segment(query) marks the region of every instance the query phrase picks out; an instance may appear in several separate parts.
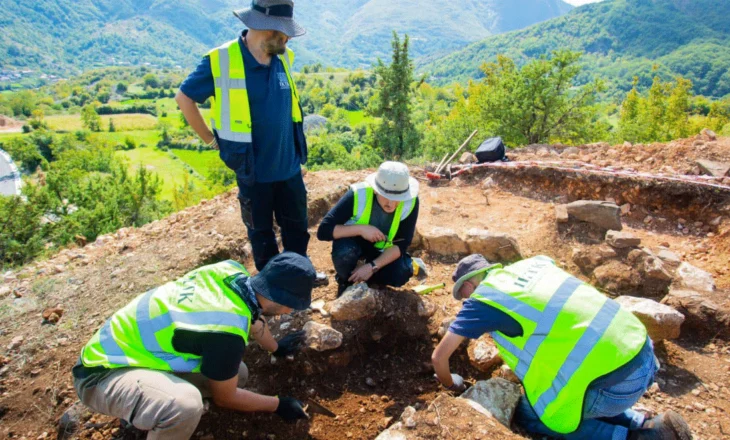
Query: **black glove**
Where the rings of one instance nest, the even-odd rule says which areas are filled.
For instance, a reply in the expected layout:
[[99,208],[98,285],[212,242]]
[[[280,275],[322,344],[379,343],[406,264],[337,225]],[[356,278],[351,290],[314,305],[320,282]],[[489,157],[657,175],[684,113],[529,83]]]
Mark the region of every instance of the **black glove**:
[[279,358],[295,354],[300,351],[304,343],[306,336],[306,332],[302,330],[288,335],[278,341],[278,347],[276,351],[271,354]]
[[279,397],[279,404],[275,412],[278,415],[283,419],[287,421],[292,421],[308,417],[304,410],[302,402],[290,397]]

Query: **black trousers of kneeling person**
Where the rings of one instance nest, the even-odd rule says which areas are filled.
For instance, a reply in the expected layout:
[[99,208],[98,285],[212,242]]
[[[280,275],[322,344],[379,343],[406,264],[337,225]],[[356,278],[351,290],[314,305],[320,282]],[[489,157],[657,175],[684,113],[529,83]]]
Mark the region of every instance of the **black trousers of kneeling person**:
[[[334,240],[332,248],[332,257],[338,283],[349,284],[348,280],[355,269],[359,260],[363,259],[367,262],[374,261],[381,253],[372,243],[360,237],[348,237]],[[379,268],[367,282],[369,284],[385,285],[395,287],[404,286],[413,275],[412,259],[406,252],[396,260],[386,266]]]
[[255,265],[258,271],[262,270],[271,258],[277,255],[279,251],[273,227],[274,216],[280,229],[284,250],[293,252],[306,256],[310,235],[308,231],[307,198],[307,191],[301,173],[297,173],[286,181],[272,182],[257,182],[250,186],[246,186],[239,181],[239,198],[242,219],[247,229],[249,239],[251,243]]

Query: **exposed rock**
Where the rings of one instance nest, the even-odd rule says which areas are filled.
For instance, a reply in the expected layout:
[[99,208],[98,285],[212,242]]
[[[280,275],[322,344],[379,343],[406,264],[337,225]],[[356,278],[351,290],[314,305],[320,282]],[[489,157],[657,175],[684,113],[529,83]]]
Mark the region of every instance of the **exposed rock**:
[[374,317],[378,310],[377,292],[369,288],[366,283],[361,283],[348,287],[345,291],[339,298],[329,304],[329,311],[333,319],[338,320],[355,320],[366,319]]
[[0,286],[0,299],[2,299],[11,293],[11,289],[9,287],[5,286]]
[[562,151],[561,156],[565,156],[576,155],[580,154],[580,150],[576,147],[569,147],[567,148],[566,148]]
[[89,410],[79,401],[77,401],[65,411],[59,420],[57,435],[58,440],[64,440],[68,438],[74,437],[80,426],[83,420],[90,416]]
[[563,204],[559,205],[555,205],[555,211],[556,221],[559,223],[565,223],[569,222],[569,215],[567,210],[567,206]]
[[628,232],[623,232],[611,230],[606,233],[606,242],[611,246],[618,249],[621,249],[633,247],[638,247],[641,243],[641,239]]
[[717,140],[717,136],[715,132],[707,128],[706,128],[701,131],[701,135],[707,138],[708,140],[713,141]]
[[336,349],[342,345],[343,337],[342,333],[326,325],[311,321],[310,321],[305,324],[303,329],[306,335],[305,343],[307,347],[320,352]]
[[58,306],[50,308],[45,309],[42,313],[42,318],[49,323],[56,324],[60,319],[63,316],[64,310],[59,304]]
[[688,263],[682,262],[677,270],[677,279],[675,280],[674,287],[692,290],[709,292],[715,290],[715,283],[711,274]]
[[490,261],[494,261],[507,262],[517,260],[522,258],[517,241],[512,237],[503,233],[494,233],[486,230],[473,228],[466,232],[466,242],[469,252],[481,254]]
[[573,262],[586,274],[590,273],[597,267],[606,261],[617,256],[616,250],[608,246],[598,246],[600,247],[580,248],[574,248],[572,258]]
[[436,310],[436,306],[431,302],[425,299],[421,298],[419,304],[418,302],[418,307],[417,311],[419,316],[425,318],[429,318],[435,314]]
[[719,178],[722,178],[726,176],[730,170],[730,164],[707,160],[697,160],[697,164],[701,170],[704,174]]
[[378,435],[375,440],[414,440],[447,438],[504,440],[509,439],[521,439],[525,438],[514,433],[508,428],[503,426],[482,406],[471,400],[453,397],[447,394],[440,394],[427,408],[417,411],[406,408],[400,420]]
[[485,335],[478,339],[470,341],[467,350],[470,362],[474,367],[483,372],[488,372],[502,363],[502,359],[496,346],[491,338],[491,337]]
[[599,286],[610,292],[615,293],[633,292],[641,283],[641,275],[633,268],[617,261],[611,261],[593,270]]
[[651,339],[655,342],[666,339],[674,339],[680,336],[680,328],[686,317],[671,307],[659,303],[650,299],[627,296],[623,296],[615,299],[623,308],[632,313],[644,324]]
[[422,234],[426,248],[431,252],[438,255],[451,256],[457,254],[465,255],[469,252],[466,242],[452,229],[440,227],[434,227]]
[[666,268],[662,259],[648,251],[647,254],[643,261],[642,271],[647,278],[665,282],[671,282],[675,276]]
[[569,214],[579,220],[586,222],[591,223],[608,230],[622,230],[622,226],[619,207],[616,204],[602,201],[577,201],[568,204],[566,207]]
[[730,334],[730,310],[722,308],[704,296],[700,292],[689,290],[671,289],[661,302],[676,309],[685,316],[684,328],[703,335],[714,336],[720,333]]
[[478,161],[477,157],[473,154],[469,152],[464,152],[461,156],[459,160],[460,165],[461,164],[466,164],[477,163]]
[[327,317],[331,314],[325,309],[326,302],[324,300],[320,299],[315,301],[311,303],[310,308],[315,311],[319,312],[323,317]]
[[663,261],[665,265],[672,269],[676,269],[681,263],[680,257],[675,253],[671,251],[666,249],[661,249],[656,255]]
[[620,211],[621,215],[627,215],[631,213],[631,204],[629,203],[627,203],[620,206]]
[[519,385],[521,383],[519,379],[509,366],[505,364],[503,364],[498,371],[498,376],[503,379],[507,380],[511,382]]
[[24,341],[24,337],[22,336],[17,336],[12,339],[10,343],[7,347],[7,350],[10,351],[16,350],[18,348],[22,345]]
[[478,381],[477,383],[462,394],[461,398],[472,400],[480,405],[484,408],[501,423],[506,427],[510,427],[515,410],[521,396],[521,391],[520,386],[509,381],[499,378],[494,378],[486,381]]

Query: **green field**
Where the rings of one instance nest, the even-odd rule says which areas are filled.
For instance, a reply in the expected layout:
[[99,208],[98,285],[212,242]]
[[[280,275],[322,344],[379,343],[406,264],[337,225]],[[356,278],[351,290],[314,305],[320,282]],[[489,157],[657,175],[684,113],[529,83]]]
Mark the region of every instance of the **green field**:
[[[140,166],[144,166],[149,170],[159,175],[163,180],[162,198],[166,200],[173,200],[173,189],[183,183],[183,176],[187,171],[182,160],[175,159],[168,153],[151,147],[147,147],[126,151],[118,151],[117,155],[127,158],[130,166],[130,170],[135,170]],[[200,180],[194,176],[189,176],[193,180]]]
[[200,152],[193,150],[170,150],[184,162],[190,166],[199,174],[204,177],[208,177],[211,169],[212,168],[222,163],[218,152],[209,150]]
[[363,110],[360,110],[356,111],[346,111],[349,124],[353,127],[362,123],[366,120],[366,118]]
[[[124,131],[147,130],[153,129],[157,126],[158,122],[154,116],[146,114],[119,114],[115,115],[105,115],[101,116],[102,122],[101,126],[102,130],[107,130],[109,125],[109,119],[113,119],[116,131]],[[80,115],[54,115],[52,116],[47,116],[44,120],[52,130],[69,132],[84,129]]]
[[148,147],[155,147],[160,140],[160,133],[156,130],[138,130],[135,131],[111,132],[113,133],[106,132],[92,133],[91,138],[106,141],[114,146],[126,143],[125,142],[126,138],[131,138],[136,142],[137,146],[144,145]]

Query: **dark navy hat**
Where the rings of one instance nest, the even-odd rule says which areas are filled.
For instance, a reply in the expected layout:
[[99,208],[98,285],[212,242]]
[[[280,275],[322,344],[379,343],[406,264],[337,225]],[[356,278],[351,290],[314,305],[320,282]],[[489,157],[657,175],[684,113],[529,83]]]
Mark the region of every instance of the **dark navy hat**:
[[261,272],[251,278],[251,286],[256,293],[278,304],[298,310],[306,310],[311,304],[311,294],[316,274],[314,267],[308,258],[293,252],[283,252],[270,260]]
[[464,282],[481,273],[486,272],[496,267],[501,267],[501,264],[491,264],[486,258],[479,254],[473,254],[464,258],[459,262],[457,267],[452,276],[452,279],[455,283],[452,292],[454,298],[458,300],[462,299],[459,294],[459,291]]

